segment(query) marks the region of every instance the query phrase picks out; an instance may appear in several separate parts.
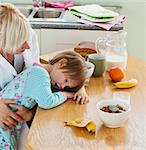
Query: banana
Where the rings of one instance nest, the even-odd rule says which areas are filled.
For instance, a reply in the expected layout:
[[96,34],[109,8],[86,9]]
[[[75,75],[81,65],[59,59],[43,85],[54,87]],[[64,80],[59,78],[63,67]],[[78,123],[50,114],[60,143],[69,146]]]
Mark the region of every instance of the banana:
[[94,121],[90,121],[86,126],[86,127],[89,133],[90,132],[96,132],[96,125]]
[[122,88],[120,89],[129,88],[136,86],[138,82],[136,79],[132,79],[127,81],[122,81],[114,83],[114,84],[116,87],[117,88]]
[[81,127],[85,127],[88,131],[89,132],[95,132],[96,130],[96,123],[93,121],[82,118],[78,118],[76,119],[68,122],[64,122],[66,126],[70,126]]

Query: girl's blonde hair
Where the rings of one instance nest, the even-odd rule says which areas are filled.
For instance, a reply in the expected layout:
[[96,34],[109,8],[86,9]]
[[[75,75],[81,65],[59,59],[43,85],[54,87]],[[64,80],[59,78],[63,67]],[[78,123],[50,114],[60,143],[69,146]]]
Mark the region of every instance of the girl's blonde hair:
[[65,64],[61,68],[67,76],[69,76],[70,79],[75,80],[78,82],[78,86],[71,89],[66,87],[66,89],[64,90],[75,92],[79,90],[83,85],[86,79],[86,72],[87,68],[85,63],[83,59],[80,55],[75,52],[71,51],[68,51],[60,53],[59,54],[55,56],[52,60],[49,61],[49,63],[53,65],[54,64],[60,60],[62,59],[66,59],[67,60]]
[[30,34],[31,30],[31,26],[29,22],[26,18],[14,5],[7,3],[0,3],[0,49],[1,49],[6,52],[16,52],[16,50],[22,46],[25,41],[28,41]]

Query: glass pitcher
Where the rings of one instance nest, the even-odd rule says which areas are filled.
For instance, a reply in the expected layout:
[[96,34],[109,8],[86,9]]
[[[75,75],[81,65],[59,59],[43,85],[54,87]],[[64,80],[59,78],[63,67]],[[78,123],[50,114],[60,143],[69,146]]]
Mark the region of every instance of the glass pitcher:
[[121,31],[117,31],[111,34],[107,34],[106,36],[98,38],[96,41],[96,46],[97,50],[101,52],[101,53],[105,55],[106,61],[106,70],[108,70],[113,67],[116,66],[118,66],[125,70],[126,68],[128,55],[127,53],[126,38],[127,32],[123,30],[119,30]]

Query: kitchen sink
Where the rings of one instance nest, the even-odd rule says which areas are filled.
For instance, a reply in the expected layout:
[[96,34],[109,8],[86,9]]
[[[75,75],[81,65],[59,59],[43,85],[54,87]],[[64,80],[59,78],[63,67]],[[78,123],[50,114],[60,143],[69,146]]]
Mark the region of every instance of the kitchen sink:
[[28,18],[31,19],[35,18],[39,18],[43,19],[41,18],[47,18],[45,19],[50,18],[59,18],[63,11],[63,9],[56,9],[52,8],[38,7],[40,8],[34,7],[24,7],[18,6],[18,8],[21,12],[23,14]]
[[[28,7],[23,6],[21,7],[19,6],[18,8],[21,12],[22,13],[27,17],[30,22],[52,22],[61,23],[74,22],[76,22],[71,20],[73,20],[72,16],[71,16],[62,8],[52,8],[38,7],[26,6]],[[75,18],[74,20],[76,20]]]
[[53,9],[39,9],[35,14],[33,17],[34,18],[59,18],[62,12],[61,10]]

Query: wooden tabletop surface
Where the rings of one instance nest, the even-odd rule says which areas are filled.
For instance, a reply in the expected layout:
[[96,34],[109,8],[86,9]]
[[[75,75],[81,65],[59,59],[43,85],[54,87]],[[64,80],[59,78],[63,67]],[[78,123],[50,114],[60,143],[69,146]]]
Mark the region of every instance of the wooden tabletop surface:
[[[129,57],[128,61],[128,65],[126,71],[126,79],[136,78],[138,81],[138,86],[129,89],[119,90],[114,88],[110,79],[106,73],[101,77],[96,78],[92,77],[89,84],[86,88],[90,101],[86,105],[75,104],[74,100],[69,100],[65,103],[55,108],[48,110],[38,108],[36,113],[31,127],[27,138],[26,143],[27,150],[146,150],[146,62],[139,58],[133,57]],[[111,129],[104,126],[98,117],[96,110],[96,103],[104,98],[111,98],[114,91],[128,91],[131,95],[131,104],[132,110],[130,114],[129,119],[124,123],[122,127],[115,129]],[[97,123],[96,134],[88,133],[86,129],[82,128],[68,127],[64,126],[64,121],[69,121],[79,117],[81,117],[93,120]],[[47,55],[42,56],[40,59],[47,60],[57,53],[52,53]]]

